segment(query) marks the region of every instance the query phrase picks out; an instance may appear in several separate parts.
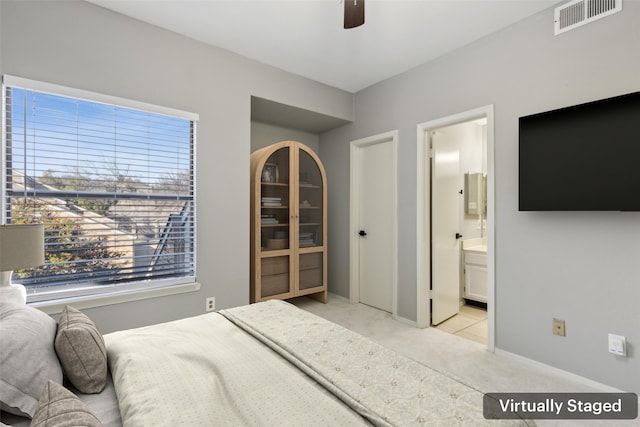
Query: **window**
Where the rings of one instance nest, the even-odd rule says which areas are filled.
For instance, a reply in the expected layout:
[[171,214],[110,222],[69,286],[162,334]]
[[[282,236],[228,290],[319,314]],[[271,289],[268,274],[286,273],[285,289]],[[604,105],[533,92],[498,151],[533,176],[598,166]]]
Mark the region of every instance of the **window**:
[[169,285],[195,281],[195,132],[197,115],[18,78],[4,76],[3,187],[3,223],[45,223],[45,265],[14,272],[14,280],[27,286],[28,302]]

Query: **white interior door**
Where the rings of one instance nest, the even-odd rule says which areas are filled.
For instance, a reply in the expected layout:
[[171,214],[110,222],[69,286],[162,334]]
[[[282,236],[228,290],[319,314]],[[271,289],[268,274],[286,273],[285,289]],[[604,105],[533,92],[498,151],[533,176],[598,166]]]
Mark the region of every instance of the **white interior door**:
[[436,325],[453,316],[459,312],[460,300],[460,205],[462,196],[460,192],[460,152],[459,145],[455,138],[451,138],[442,132],[433,132],[431,136],[433,152],[431,189],[432,247],[432,324]]
[[394,148],[392,139],[362,146],[358,149],[358,165],[359,175],[357,180],[359,184],[358,197],[358,219],[359,273],[359,300],[363,303],[389,312],[393,312],[394,254],[394,208],[396,210],[394,192]]

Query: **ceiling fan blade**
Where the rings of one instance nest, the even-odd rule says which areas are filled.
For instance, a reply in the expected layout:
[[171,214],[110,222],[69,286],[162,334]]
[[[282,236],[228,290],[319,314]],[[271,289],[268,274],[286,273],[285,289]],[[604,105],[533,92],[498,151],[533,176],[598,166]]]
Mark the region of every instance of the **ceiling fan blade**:
[[344,0],[344,29],[354,28],[363,25],[365,20],[364,7],[364,0]]

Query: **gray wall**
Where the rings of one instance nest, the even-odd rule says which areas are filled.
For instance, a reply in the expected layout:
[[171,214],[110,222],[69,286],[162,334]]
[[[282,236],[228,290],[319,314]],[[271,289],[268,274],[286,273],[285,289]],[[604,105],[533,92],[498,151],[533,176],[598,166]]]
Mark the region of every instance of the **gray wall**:
[[203,286],[199,292],[163,297],[86,310],[103,332],[155,323],[203,313],[207,296],[215,296],[218,309],[249,303],[249,159],[251,148],[250,102],[253,95],[350,121],[353,117],[353,95],[194,41],[187,38],[114,13],[89,3],[77,1],[4,1],[0,2],[1,26],[1,73],[77,88],[198,113],[200,117],[197,139],[197,222],[197,279]]
[[[640,1],[626,1],[622,12],[556,37],[553,33],[553,10],[548,10],[448,55],[356,93],[356,122],[321,136],[321,156],[329,179],[329,248],[330,282],[338,294],[348,296],[349,266],[339,260],[348,259],[349,179],[349,141],[396,129],[399,133],[399,255],[398,309],[401,317],[416,319],[416,180],[417,124],[492,104],[495,109],[496,255],[496,285],[497,347],[621,389],[640,392],[640,281],[638,271],[640,260],[640,213],[555,212],[518,212],[517,195],[518,116],[640,90]],[[619,358],[607,352],[607,332],[627,336],[630,348],[628,358]],[[566,319],[566,338],[551,335],[552,317]]]
[[[398,128],[399,132],[399,315],[415,319],[416,251],[416,124],[490,104],[495,105],[497,347],[624,389],[640,392],[640,319],[637,265],[640,258],[640,213],[518,213],[517,208],[517,118],[522,115],[633,91],[640,90],[640,2],[626,0],[623,12],[557,37],[552,36],[552,11],[547,11],[467,47],[356,94],[357,122],[321,136],[321,156],[329,179],[329,240],[330,290],[348,296],[348,269],[349,141]],[[203,313],[205,296],[216,296],[219,308],[248,303],[249,203],[250,99],[252,95],[353,121],[353,97],[349,94],[153,27],[83,2],[17,2],[0,0],[0,72],[200,113],[198,140],[198,280],[203,284],[200,292],[87,310],[104,332]],[[626,335],[631,345],[629,358],[620,359],[606,352],[606,332]],[[560,338],[550,333],[552,316],[567,320],[567,338]]]
[[312,133],[294,129],[253,121],[251,124],[251,152],[278,142],[289,140],[301,142],[309,147],[318,155],[320,150],[319,143],[319,135]]

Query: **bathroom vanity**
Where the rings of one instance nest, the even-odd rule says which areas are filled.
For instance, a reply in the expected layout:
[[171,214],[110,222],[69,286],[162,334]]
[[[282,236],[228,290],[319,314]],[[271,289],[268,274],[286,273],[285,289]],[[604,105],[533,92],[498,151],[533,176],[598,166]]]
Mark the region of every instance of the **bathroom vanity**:
[[485,303],[487,302],[487,247],[486,238],[465,239],[462,246],[464,269],[464,298],[467,299]]

